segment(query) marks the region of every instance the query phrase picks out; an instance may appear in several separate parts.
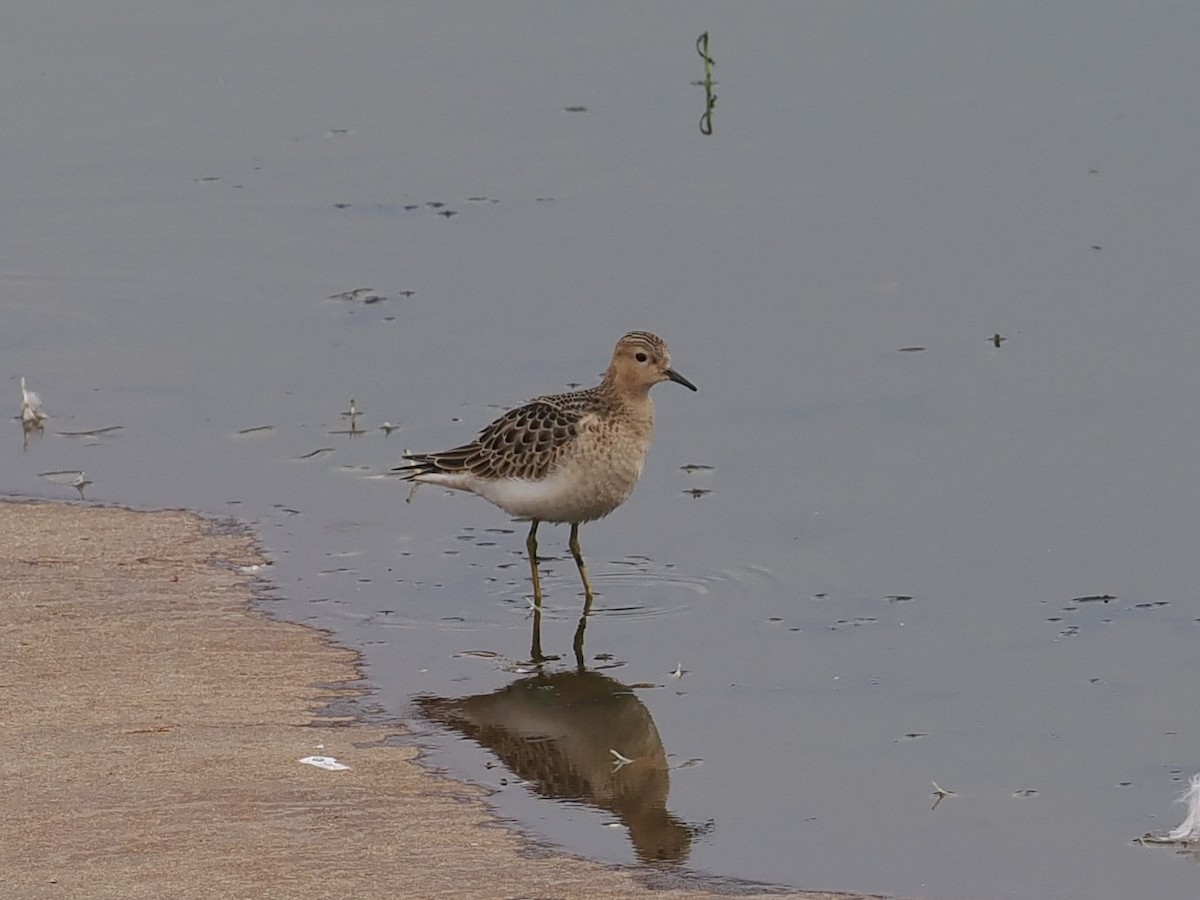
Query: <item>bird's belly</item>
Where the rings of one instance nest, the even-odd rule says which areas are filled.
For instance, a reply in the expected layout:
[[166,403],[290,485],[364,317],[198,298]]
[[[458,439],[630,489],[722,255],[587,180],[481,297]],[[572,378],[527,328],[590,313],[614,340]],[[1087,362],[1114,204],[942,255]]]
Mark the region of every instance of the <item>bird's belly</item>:
[[553,522],[586,522],[606,516],[627,499],[636,483],[639,471],[598,470],[580,467],[572,470],[559,470],[542,479],[536,480],[510,478],[479,482],[472,486],[473,491],[514,516]]

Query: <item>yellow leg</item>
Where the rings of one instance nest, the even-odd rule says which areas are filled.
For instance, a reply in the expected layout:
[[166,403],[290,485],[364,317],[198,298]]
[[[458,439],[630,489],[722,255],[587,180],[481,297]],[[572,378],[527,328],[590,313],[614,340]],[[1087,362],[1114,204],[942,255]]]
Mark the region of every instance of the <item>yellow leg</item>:
[[536,532],[540,521],[534,518],[526,542],[526,546],[530,562],[535,606],[540,608],[542,601],[542,597],[539,572],[538,568]]
[[584,616],[588,615],[593,601],[593,591],[588,576],[584,560],[582,556],[578,538],[578,523],[572,523],[569,541],[569,546],[578,568],[585,592]]
[[531,643],[531,658],[534,663],[541,663],[545,658],[542,653],[541,644],[541,630],[542,598],[537,559],[537,548],[536,533],[539,521],[534,518],[526,542],[526,546],[530,561],[534,594],[533,627]]

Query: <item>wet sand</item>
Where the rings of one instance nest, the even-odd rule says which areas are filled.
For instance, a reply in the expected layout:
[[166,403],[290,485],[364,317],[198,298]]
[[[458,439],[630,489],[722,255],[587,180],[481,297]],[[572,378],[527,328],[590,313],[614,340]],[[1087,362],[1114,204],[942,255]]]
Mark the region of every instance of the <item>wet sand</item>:
[[[0,501],[0,720],[5,747],[0,759],[0,895],[15,898],[229,898],[408,897],[700,898],[731,894],[833,900],[846,894],[767,892],[699,883],[668,872],[607,866],[540,848],[494,821],[479,790],[433,777],[416,763],[417,749],[384,742],[403,732],[327,715],[330,701],[362,692],[356,656],[313,629],[273,620],[251,607],[255,582],[241,567],[263,563],[249,535],[229,532],[185,511],[142,512],[64,504]],[[352,769],[328,772],[297,762],[309,755],[334,756]]]

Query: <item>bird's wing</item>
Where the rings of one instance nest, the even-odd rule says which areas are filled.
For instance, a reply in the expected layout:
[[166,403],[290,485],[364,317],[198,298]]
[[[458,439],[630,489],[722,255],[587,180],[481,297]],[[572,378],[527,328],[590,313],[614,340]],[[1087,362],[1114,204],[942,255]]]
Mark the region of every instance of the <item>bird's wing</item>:
[[539,398],[506,413],[487,426],[474,442],[445,451],[423,454],[409,454],[404,457],[414,465],[397,469],[408,478],[436,472],[470,474],[483,478],[515,477],[532,479],[542,477],[551,471],[563,448],[579,434],[581,421],[588,412],[582,408],[568,408],[555,402],[553,398]]

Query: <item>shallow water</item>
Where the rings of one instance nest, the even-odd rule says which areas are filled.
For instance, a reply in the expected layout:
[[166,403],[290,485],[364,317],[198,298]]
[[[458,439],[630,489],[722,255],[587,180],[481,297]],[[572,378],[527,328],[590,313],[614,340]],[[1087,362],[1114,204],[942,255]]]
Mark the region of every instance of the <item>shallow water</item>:
[[[7,193],[0,276],[0,383],[16,414],[24,374],[52,417],[25,449],[15,420],[0,473],[6,493],[71,498],[75,489],[38,473],[86,470],[89,501],[192,508],[253,523],[274,561],[278,614],[324,626],[364,652],[382,713],[410,718],[438,764],[494,788],[497,807],[541,837],[601,858],[633,862],[665,843],[671,864],[731,877],[939,898],[1190,896],[1198,878],[1194,860],[1129,840],[1183,819],[1171,801],[1200,766],[1194,700],[1196,491],[1197,173],[1193,43],[1200,14],[1189,6],[877,4],[668,5],[617,11],[506,4],[195,5],[171,9],[138,1],[102,10],[82,3],[11,10],[0,44],[8,121],[0,167]],[[596,379],[621,332],[648,328],[670,341],[675,366],[700,388],[657,387],[658,435],[641,485],[623,509],[580,533],[599,595],[582,644],[585,667],[623,687],[608,693],[649,720],[670,770],[646,821],[575,790],[549,802],[536,779],[421,713],[531,684],[526,528],[476,498],[423,489],[406,505],[406,486],[382,477],[404,451],[460,443],[510,403]],[[571,682],[581,593],[563,528],[542,527],[547,607],[541,630],[555,680]],[[717,68],[711,136],[699,131],[706,104],[695,37],[707,29]],[[603,790],[606,747],[593,738],[559,738]],[[352,395],[365,433],[346,434]],[[933,810],[933,781],[953,792]]]

